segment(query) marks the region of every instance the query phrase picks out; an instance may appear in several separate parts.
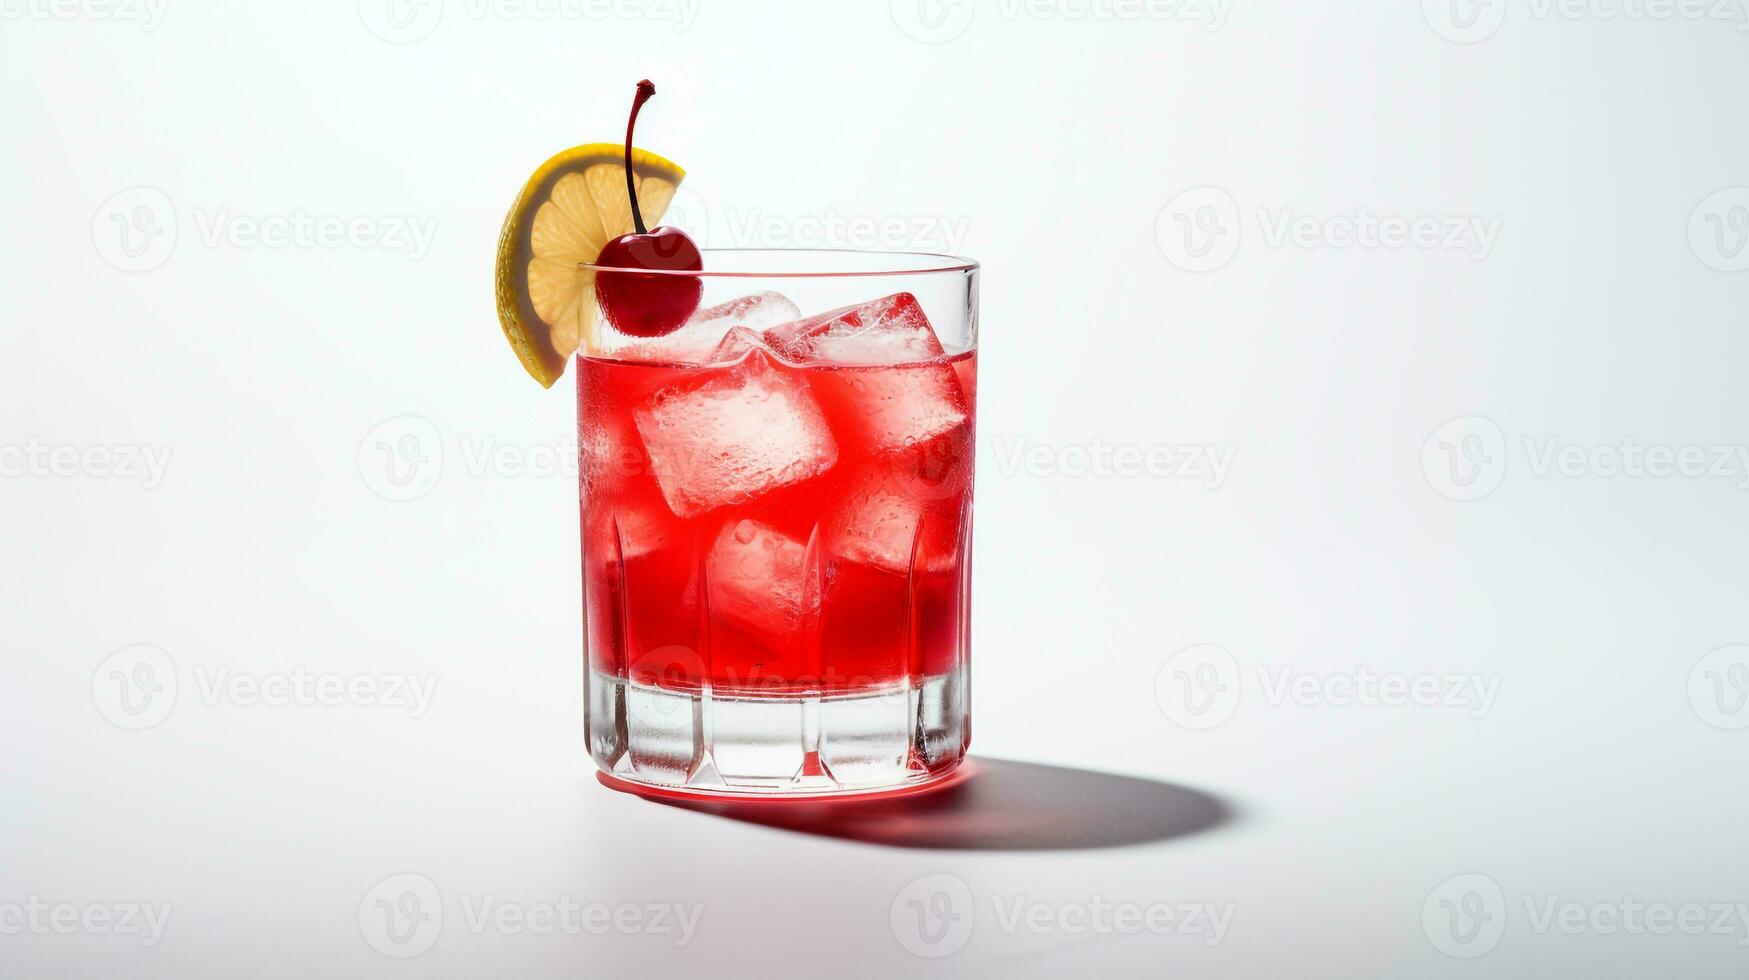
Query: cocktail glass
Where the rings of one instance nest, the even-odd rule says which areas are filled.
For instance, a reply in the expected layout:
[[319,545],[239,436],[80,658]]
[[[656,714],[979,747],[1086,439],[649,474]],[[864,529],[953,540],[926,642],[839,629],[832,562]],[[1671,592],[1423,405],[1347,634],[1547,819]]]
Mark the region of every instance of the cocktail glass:
[[639,324],[608,324],[594,306],[581,310],[585,345],[577,360],[588,744],[601,770],[630,783],[707,795],[818,796],[902,789],[942,778],[959,766],[969,743],[969,601],[977,344],[978,264],[943,255],[822,250],[706,250],[703,273],[581,267],[587,275],[645,277],[658,288],[691,276],[703,284],[700,310],[685,327],[665,337],[639,337]]

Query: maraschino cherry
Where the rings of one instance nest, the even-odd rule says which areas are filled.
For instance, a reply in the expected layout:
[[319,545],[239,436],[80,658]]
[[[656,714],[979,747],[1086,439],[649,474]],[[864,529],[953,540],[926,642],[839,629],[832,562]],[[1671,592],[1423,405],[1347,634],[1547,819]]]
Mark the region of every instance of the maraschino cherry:
[[[699,306],[703,285],[699,277],[602,271],[597,275],[596,288],[599,305],[609,323],[621,333],[642,337],[658,337],[679,329]],[[702,256],[697,246],[682,230],[666,225],[647,230],[640,213],[632,169],[632,139],[637,117],[643,104],[656,93],[650,80],[639,81],[627,126],[625,146],[626,184],[635,231],[606,243],[594,264],[606,268],[693,271],[702,270]]]

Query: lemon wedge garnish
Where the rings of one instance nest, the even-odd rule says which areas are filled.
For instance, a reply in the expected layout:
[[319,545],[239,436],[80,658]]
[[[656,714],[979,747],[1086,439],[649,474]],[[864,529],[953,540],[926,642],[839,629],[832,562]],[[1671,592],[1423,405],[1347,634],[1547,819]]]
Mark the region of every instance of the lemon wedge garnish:
[[[594,275],[578,265],[595,260],[606,242],[635,230],[626,191],[623,144],[594,143],[568,149],[550,158],[529,178],[509,212],[502,229],[496,261],[496,301],[503,331],[528,373],[547,388],[563,375],[567,361],[579,349],[592,350],[597,309],[593,293]],[[685,175],[681,167],[655,154],[634,147],[631,164],[645,226],[656,226]]]

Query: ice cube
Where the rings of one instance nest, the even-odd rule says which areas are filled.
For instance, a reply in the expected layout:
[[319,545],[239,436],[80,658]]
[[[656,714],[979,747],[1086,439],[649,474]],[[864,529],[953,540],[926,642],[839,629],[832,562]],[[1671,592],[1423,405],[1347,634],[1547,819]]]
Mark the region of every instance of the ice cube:
[[634,421],[650,457],[652,470],[665,501],[676,515],[685,518],[728,504],[746,501],[775,488],[808,479],[829,469],[837,460],[838,448],[821,411],[802,376],[780,366],[767,352],[755,350],[735,364],[696,372],[698,380],[658,392],[647,406],[634,411]]
[[757,331],[795,320],[801,316],[801,310],[788,298],[774,291],[764,291],[698,310],[688,321],[687,328],[713,328],[718,338],[733,326],[745,326]]
[[915,297],[906,291],[870,301],[770,327],[765,335],[773,347],[792,359],[827,361],[842,364],[888,364],[929,360],[945,352]]
[[764,332],[766,341],[782,355],[798,362],[844,365],[842,370],[817,372],[815,384],[832,417],[853,428],[866,449],[878,452],[910,447],[955,430],[968,422],[969,408],[958,377],[914,295],[899,293],[773,327]]
[[969,413],[953,369],[948,363],[939,361],[881,367],[849,368],[823,373],[818,383],[822,398],[829,400],[833,417],[844,421],[871,450],[882,452],[915,448],[933,439],[946,437],[967,425]]
[[709,356],[708,363],[726,363],[738,360],[751,350],[771,351],[761,334],[745,326],[736,326],[727,333]]
[[938,571],[954,560],[957,536],[957,519],[948,511],[953,508],[913,497],[877,472],[854,487],[833,511],[825,530],[825,544],[829,553],[904,576],[914,571]]
[[802,312],[792,301],[777,292],[767,291],[741,297],[696,311],[680,329],[664,337],[649,339],[635,339],[615,349],[615,356],[625,359],[680,363],[711,363],[716,359],[713,353],[734,327],[746,327],[756,332],[798,318]]
[[727,521],[705,558],[711,614],[750,633],[772,649],[781,650],[788,646],[802,620],[806,594],[804,576],[805,543],[757,521],[745,519]]

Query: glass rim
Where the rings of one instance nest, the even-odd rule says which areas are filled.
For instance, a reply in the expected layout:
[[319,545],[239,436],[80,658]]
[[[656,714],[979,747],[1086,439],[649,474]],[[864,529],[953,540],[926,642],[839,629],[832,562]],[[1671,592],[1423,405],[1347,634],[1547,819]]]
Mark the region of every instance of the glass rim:
[[[976,260],[950,254],[915,251],[818,248],[701,248],[705,268],[701,270],[672,270],[605,266],[590,262],[576,263],[581,271],[661,276],[725,279],[764,279],[869,278],[976,272],[981,266]],[[773,257],[773,265],[780,265],[785,258],[800,262],[806,255],[841,261],[845,267],[805,270],[711,269],[709,258],[713,256],[744,256],[765,255]],[[854,266],[857,257],[875,265],[883,261],[892,263],[892,268]]]

